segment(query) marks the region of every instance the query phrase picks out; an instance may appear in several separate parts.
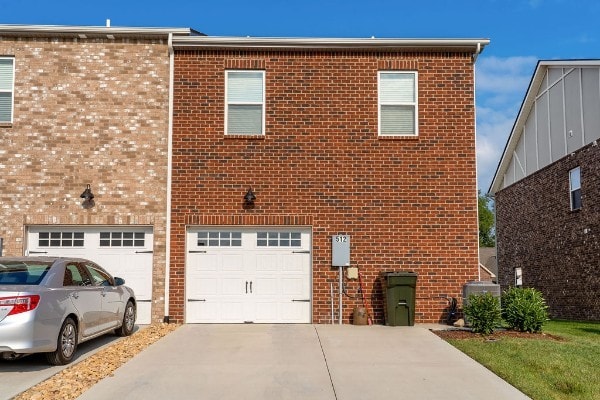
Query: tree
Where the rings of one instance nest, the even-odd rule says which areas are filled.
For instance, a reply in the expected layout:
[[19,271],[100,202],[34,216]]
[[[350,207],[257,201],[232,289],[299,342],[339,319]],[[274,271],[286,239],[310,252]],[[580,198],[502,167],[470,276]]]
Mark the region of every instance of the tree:
[[495,222],[494,213],[490,207],[493,202],[491,195],[483,194],[479,190],[478,195],[478,205],[479,227],[479,245],[482,247],[495,247]]

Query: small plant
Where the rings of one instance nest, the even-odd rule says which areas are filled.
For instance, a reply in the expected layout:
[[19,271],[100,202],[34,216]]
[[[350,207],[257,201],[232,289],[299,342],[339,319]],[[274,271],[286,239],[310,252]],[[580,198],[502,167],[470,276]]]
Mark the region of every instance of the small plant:
[[513,329],[525,332],[541,332],[544,323],[548,320],[548,307],[546,304],[541,292],[533,288],[521,288],[511,287],[502,294],[502,316],[509,326]]
[[467,299],[467,304],[464,308],[465,315],[472,329],[475,333],[490,334],[494,332],[495,328],[501,324],[501,312],[499,299],[490,293],[483,294],[470,294]]

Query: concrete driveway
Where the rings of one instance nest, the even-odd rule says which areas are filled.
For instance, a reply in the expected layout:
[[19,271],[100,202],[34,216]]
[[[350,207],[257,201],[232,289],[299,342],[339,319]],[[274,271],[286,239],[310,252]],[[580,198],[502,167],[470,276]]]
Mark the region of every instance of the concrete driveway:
[[[35,354],[13,361],[0,360],[0,400],[8,400],[20,393],[49,378],[72,364],[64,366],[55,366],[49,365],[43,354]],[[77,352],[73,364],[81,361],[94,354],[103,348],[116,342],[123,338],[108,334],[78,345]],[[144,327],[136,326],[136,331]]]
[[101,400],[113,398],[140,399],[278,399],[322,399],[333,400],[401,398],[410,399],[445,399],[449,398],[472,399],[492,398],[497,399],[528,399],[523,394],[471,359],[430,332],[427,326],[401,327],[335,325],[184,325],[173,333],[151,346],[79,397],[80,400]]

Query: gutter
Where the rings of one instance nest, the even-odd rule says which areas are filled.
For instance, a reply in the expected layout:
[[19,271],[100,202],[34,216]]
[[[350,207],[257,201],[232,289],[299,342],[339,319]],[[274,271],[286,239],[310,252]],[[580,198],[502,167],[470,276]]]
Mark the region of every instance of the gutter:
[[183,49],[198,48],[251,48],[274,49],[328,49],[383,50],[419,49],[438,50],[473,51],[478,55],[490,41],[489,39],[407,39],[385,38],[302,38],[232,37],[206,36],[182,36],[174,39],[174,47]]
[[174,94],[174,61],[173,34],[169,32],[168,41],[169,67],[169,73],[168,122],[168,152],[167,175],[167,193],[166,216],[166,229],[165,246],[166,250],[165,271],[165,277],[164,322],[169,322],[170,290],[170,245],[171,223],[172,191],[172,166],[173,124]]
[[142,27],[121,27],[99,26],[74,26],[52,25],[30,25],[8,24],[0,24],[0,35],[5,36],[26,36],[30,35],[35,36],[50,35],[55,36],[77,36],[81,38],[104,36],[132,36],[155,37],[165,37],[172,34],[179,35],[188,35],[196,33],[189,28],[164,28]]

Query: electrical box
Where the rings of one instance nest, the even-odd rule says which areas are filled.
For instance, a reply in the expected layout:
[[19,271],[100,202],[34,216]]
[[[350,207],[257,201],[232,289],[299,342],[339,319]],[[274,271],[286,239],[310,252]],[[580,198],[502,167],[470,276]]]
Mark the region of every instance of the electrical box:
[[332,266],[337,267],[346,267],[350,266],[350,235],[332,235]]
[[347,278],[353,280],[358,279],[358,268],[356,267],[348,267],[346,270],[347,274]]

